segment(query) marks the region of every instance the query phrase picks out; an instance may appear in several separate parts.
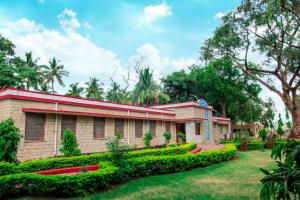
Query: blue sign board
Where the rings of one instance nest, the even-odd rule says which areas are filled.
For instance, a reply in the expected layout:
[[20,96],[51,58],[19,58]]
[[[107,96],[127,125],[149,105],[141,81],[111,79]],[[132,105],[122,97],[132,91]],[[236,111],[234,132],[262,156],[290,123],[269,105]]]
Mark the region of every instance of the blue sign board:
[[199,106],[204,107],[205,109],[205,120],[206,118],[205,123],[206,125],[205,130],[207,138],[207,140],[210,140],[211,135],[209,127],[209,116],[208,109],[208,105],[206,101],[201,99],[199,102]]

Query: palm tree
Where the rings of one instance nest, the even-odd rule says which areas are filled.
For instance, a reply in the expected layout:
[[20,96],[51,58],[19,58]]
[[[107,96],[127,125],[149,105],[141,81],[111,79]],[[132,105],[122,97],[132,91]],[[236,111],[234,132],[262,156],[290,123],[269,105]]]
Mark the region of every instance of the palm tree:
[[43,73],[45,78],[45,83],[47,84],[51,83],[52,94],[53,93],[55,93],[54,86],[55,78],[59,84],[63,86],[65,86],[65,85],[62,79],[64,75],[65,76],[68,77],[68,72],[64,70],[64,66],[63,65],[59,65],[58,60],[57,62],[54,56],[49,62],[49,66],[44,65],[43,67],[44,69]]
[[85,83],[87,84],[86,92],[86,96],[88,99],[97,100],[101,100],[103,99],[102,94],[103,96],[103,88],[101,86],[104,84],[100,83],[99,84],[99,80],[95,78],[90,78],[90,81]]
[[161,96],[159,90],[159,86],[153,79],[153,73],[151,72],[149,67],[142,69],[137,69],[139,80],[134,89],[133,94],[133,100],[136,104],[141,105],[152,105],[159,102],[160,101],[158,100],[163,98],[158,98]]
[[70,89],[69,90],[66,94],[66,96],[81,97],[82,94],[84,90],[84,88],[80,87],[79,88],[79,83],[77,82],[78,83],[74,83],[70,85]]
[[38,91],[46,93],[51,93],[52,91],[48,85],[44,83],[40,84],[40,86],[38,90]]

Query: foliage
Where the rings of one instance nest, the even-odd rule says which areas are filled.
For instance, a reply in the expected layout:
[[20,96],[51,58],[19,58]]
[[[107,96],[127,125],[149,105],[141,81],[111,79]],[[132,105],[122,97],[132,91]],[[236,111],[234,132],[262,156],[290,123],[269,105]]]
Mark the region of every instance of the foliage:
[[81,152],[79,148],[78,147],[78,143],[75,135],[74,134],[70,129],[66,129],[63,134],[63,138],[61,143],[62,147],[60,148],[60,152],[64,154],[64,156],[68,156],[66,157],[72,156],[76,156],[81,154]]
[[169,131],[165,132],[164,131],[163,135],[165,139],[165,143],[168,148],[169,144],[171,137],[171,132],[167,132]]
[[[253,141],[248,142],[247,147],[248,145],[248,150],[259,150],[263,149],[264,145],[264,142],[262,141],[253,140]],[[233,144],[238,148],[236,149],[240,149],[241,142],[239,141],[234,142],[228,141],[222,141],[219,143],[224,144]]]
[[17,162],[17,151],[21,136],[19,134],[20,130],[16,127],[14,122],[12,118],[8,118],[0,123],[0,161],[13,162]]
[[[273,160],[280,159],[276,161],[277,163],[277,168],[269,171],[270,170],[260,169],[266,175],[261,181],[263,184],[260,195],[262,199],[296,199],[300,197],[300,142],[295,140],[290,140],[284,145],[277,145],[273,148],[272,152],[272,156]],[[281,160],[284,159],[284,161]]]
[[153,134],[149,131],[148,132],[144,134],[144,139],[143,137],[144,145],[146,148],[150,148],[151,146],[151,142],[153,138]]
[[250,131],[249,134],[250,137],[254,137],[255,135],[253,131]]
[[128,145],[122,144],[121,139],[122,138],[120,134],[116,134],[116,136],[108,141],[107,146],[107,148],[111,155],[111,159],[113,164],[119,167],[124,167],[124,161],[127,157],[128,159]]
[[264,106],[266,109],[265,108],[261,117],[261,120],[260,120],[264,127],[265,128],[274,128],[274,119],[275,115],[274,110],[275,110],[274,105],[274,103],[272,99],[271,98],[267,98],[269,99],[265,102],[264,101]]
[[180,131],[177,135],[178,138],[181,145],[183,143],[186,137],[187,136],[183,133],[181,132]]
[[68,77],[69,73],[68,72],[64,70],[64,66],[59,64],[59,60],[58,62],[54,56],[49,62],[49,66],[45,65],[42,66],[43,70],[42,72],[44,76],[45,80],[45,84],[47,84],[51,83],[52,94],[53,93],[55,93],[54,86],[55,79],[60,85],[65,86],[65,85],[63,81],[63,77]]
[[292,128],[292,124],[290,120],[290,117],[288,109],[285,109],[285,110],[286,124],[288,129],[291,130]]
[[106,98],[106,99],[111,102],[120,103],[130,103],[131,101],[131,93],[127,91],[127,88],[121,89],[120,85],[114,81],[112,79],[111,88],[107,93]]
[[170,100],[172,103],[179,102],[184,102],[190,100],[194,100],[195,91],[195,81],[191,75],[183,70],[177,72],[175,72],[161,79],[164,86],[164,91],[170,96]]
[[138,82],[135,86],[133,92],[133,102],[138,105],[147,105],[147,106],[160,103],[165,103],[169,102],[170,98],[169,96],[161,91],[159,85],[154,81],[153,77],[153,73],[148,66],[147,68],[140,69],[136,69],[136,71],[138,75]]
[[283,129],[283,123],[280,112],[279,114],[278,125],[277,129],[277,133],[281,139],[281,136],[285,134],[285,131]]
[[117,167],[113,166],[108,162],[100,162],[101,169],[97,171],[86,173],[82,173],[75,176],[69,175],[57,175],[47,176],[36,174],[31,174],[27,173],[21,174],[13,174],[0,177],[0,198],[28,196],[53,196],[66,197],[83,195],[107,188],[110,185],[114,185],[123,181],[126,181],[122,177],[128,177],[128,179],[152,175],[172,173],[210,165],[224,161],[230,160],[236,153],[236,149],[234,145],[226,145],[226,148],[222,150],[211,150],[198,154],[190,154],[167,156],[147,156],[129,159],[126,162],[129,167],[124,170]]
[[90,82],[86,82],[87,87],[86,90],[86,98],[94,100],[103,100],[103,95],[104,91],[102,87],[103,84],[98,82],[100,81],[96,78],[92,78],[92,76],[89,81]]
[[259,136],[264,143],[267,139],[268,132],[267,131],[265,128],[261,129],[259,132]]
[[[4,162],[0,162],[0,176],[13,173],[28,172],[33,172],[58,168],[70,167],[79,166],[93,165],[98,163],[102,161],[107,161],[111,160],[111,153],[107,152],[102,153],[96,153],[88,155],[75,156],[71,157],[61,157],[45,159],[27,161],[18,165],[10,163]],[[174,147],[166,148],[148,149],[128,151],[128,158],[133,158],[145,156],[149,156],[172,155],[176,155],[185,154],[197,147],[196,143],[188,143],[183,145]]]
[[78,82],[76,83],[74,83],[70,85],[70,89],[69,90],[66,94],[66,96],[78,97],[82,97],[82,94],[84,90],[84,88],[80,87]]
[[[209,61],[217,59],[226,56],[230,57],[237,67],[245,74],[256,80],[280,97],[291,114],[293,123],[292,135],[297,136],[300,132],[300,121],[298,102],[297,98],[300,85],[299,78],[299,72],[300,68],[298,60],[300,53],[300,33],[298,29],[299,25],[299,17],[295,8],[298,8],[299,4],[291,9],[284,9],[281,5],[289,5],[296,1],[290,0],[284,1],[274,0],[276,1],[256,0],[243,0],[239,6],[222,18],[223,22],[215,31],[213,36],[207,40],[201,50],[202,59]],[[260,59],[256,59],[255,55],[261,55]]]

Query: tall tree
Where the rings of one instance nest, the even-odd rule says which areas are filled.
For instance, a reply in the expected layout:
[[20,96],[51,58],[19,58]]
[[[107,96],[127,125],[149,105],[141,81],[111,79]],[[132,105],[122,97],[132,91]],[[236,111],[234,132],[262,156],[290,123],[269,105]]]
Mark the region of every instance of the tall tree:
[[195,82],[192,78],[188,72],[187,74],[184,70],[180,70],[182,71],[175,72],[161,79],[164,87],[164,91],[169,95],[172,103],[177,102],[181,102],[190,100],[194,99]]
[[16,68],[17,77],[19,80],[19,87],[29,90],[31,88],[38,89],[38,86],[41,85],[43,80],[42,75],[40,68],[40,67],[37,63],[37,59],[33,59],[32,54],[31,52],[27,52],[26,54],[25,52],[25,60],[22,60],[22,59],[18,57],[14,58],[14,64]]
[[43,72],[45,79],[45,84],[51,84],[52,93],[55,93],[54,86],[55,79],[60,85],[65,86],[64,82],[63,81],[63,76],[68,77],[69,73],[68,72],[64,70],[64,66],[59,64],[59,63],[54,56],[49,62],[49,66],[45,65],[43,66],[44,70]]
[[[298,94],[300,83],[299,79],[300,65],[300,33],[299,28],[300,22],[298,13],[294,5],[295,0],[277,0],[273,1],[267,0],[243,0],[240,6],[222,18],[224,23],[215,31],[214,36],[207,40],[202,48],[202,57],[207,60],[211,60],[224,55],[231,57],[237,67],[249,76],[258,81],[263,85],[278,95],[282,100],[291,114],[292,118],[293,126],[290,136],[300,136],[300,109],[297,105],[299,99]],[[258,62],[257,58],[261,58],[262,62]],[[273,83],[279,84],[279,87]]]
[[107,92],[106,99],[109,101],[117,103],[130,103],[131,101],[131,97],[130,92],[127,91],[125,87],[125,89],[122,89],[120,85],[114,81],[112,79],[111,87],[109,91]]
[[93,78],[91,77],[89,81],[90,82],[86,82],[87,87],[86,90],[86,96],[88,99],[97,100],[103,100],[103,97],[104,91],[102,87],[103,84],[99,82],[99,80],[95,78]]
[[11,57],[15,56],[14,55],[14,49],[15,47],[13,43],[7,39],[1,36],[1,33],[0,35],[0,89],[4,87],[14,87],[16,86],[15,71],[15,70],[12,64],[11,63]]
[[78,82],[76,83],[70,84],[70,88],[66,94],[66,96],[78,97],[82,97],[82,93],[84,92],[84,88],[80,87]]
[[158,84],[154,81],[153,76],[153,74],[149,67],[148,67],[140,69],[136,69],[137,74],[139,79],[137,84],[135,86],[133,93],[133,100],[136,104],[141,105],[151,105],[159,103],[164,103],[168,101],[167,96],[169,95],[162,93],[162,92]]
[[267,101],[263,103],[264,108],[265,108],[261,117],[261,120],[260,120],[264,127],[265,128],[274,128],[273,126],[275,114],[274,102],[272,102],[274,101],[270,98],[269,97]]
[[258,96],[261,90],[260,86],[253,81],[250,77],[243,74],[237,69],[229,58],[221,58],[210,63],[205,67],[202,68],[196,67],[191,68],[191,74],[196,84],[194,87],[194,95],[200,98],[204,98],[218,111],[225,117],[230,117],[234,121],[243,121],[248,123],[257,121],[262,110],[260,105],[261,101]]

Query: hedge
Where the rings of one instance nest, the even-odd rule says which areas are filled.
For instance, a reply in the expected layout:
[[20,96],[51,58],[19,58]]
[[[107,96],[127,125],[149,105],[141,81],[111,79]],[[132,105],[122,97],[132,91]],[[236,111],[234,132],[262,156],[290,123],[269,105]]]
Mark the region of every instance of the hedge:
[[92,172],[83,172],[77,175],[52,175],[48,176],[44,175],[26,173],[20,174],[12,174],[0,177],[0,198],[8,198],[27,196],[44,196],[67,197],[83,195],[105,189],[106,188],[111,185],[115,185],[133,178],[152,175],[165,174],[182,171],[193,169],[193,168],[206,166],[224,161],[230,160],[236,152],[236,147],[231,144],[226,144],[224,150],[211,150],[196,154],[189,153],[180,155],[154,156],[147,156],[137,157],[129,159],[125,162],[127,167],[124,169],[120,169],[114,166],[109,162],[100,162],[101,168],[100,170]]
[[[33,172],[58,168],[70,167],[77,166],[83,166],[96,164],[101,161],[105,161],[110,160],[110,153],[105,152],[103,153],[96,153],[88,155],[77,156],[71,157],[61,157],[45,159],[35,160],[28,161],[18,165],[13,164],[4,162],[0,162],[0,176],[15,173]],[[129,154],[129,158],[135,157],[139,157],[147,155],[157,156],[162,155],[175,155],[184,154],[196,148],[197,144],[192,142],[179,146],[166,148],[154,149],[149,149],[130,151]]]
[[[264,146],[264,142],[263,142],[259,140],[253,140],[249,142],[248,145],[248,150],[259,150],[263,148]],[[220,143],[225,144],[232,144],[236,145],[237,149],[241,149],[240,148],[241,143],[239,142],[222,141],[221,141]]]

